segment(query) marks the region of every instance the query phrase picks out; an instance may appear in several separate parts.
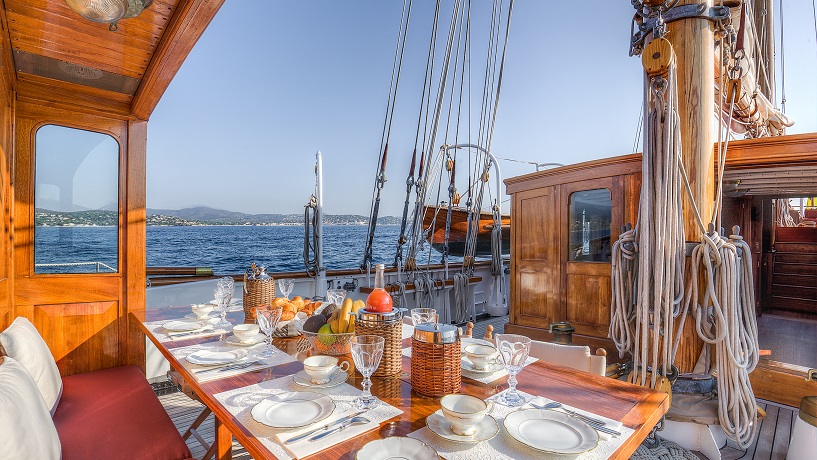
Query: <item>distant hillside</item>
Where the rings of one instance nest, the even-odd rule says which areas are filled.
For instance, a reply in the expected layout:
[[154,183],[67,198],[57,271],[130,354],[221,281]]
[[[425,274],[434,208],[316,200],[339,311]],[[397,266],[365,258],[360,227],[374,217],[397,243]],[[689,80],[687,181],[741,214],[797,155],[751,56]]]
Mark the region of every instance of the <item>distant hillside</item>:
[[[221,210],[205,207],[195,207],[178,210],[147,209],[147,226],[191,226],[214,225],[303,225],[303,214],[249,214]],[[35,226],[109,226],[118,224],[116,212],[101,210],[69,212],[61,212],[38,208],[35,212]],[[324,225],[368,225],[368,217],[360,215],[328,215],[324,214]],[[378,225],[398,225],[400,222],[398,218],[391,216],[378,218]]]

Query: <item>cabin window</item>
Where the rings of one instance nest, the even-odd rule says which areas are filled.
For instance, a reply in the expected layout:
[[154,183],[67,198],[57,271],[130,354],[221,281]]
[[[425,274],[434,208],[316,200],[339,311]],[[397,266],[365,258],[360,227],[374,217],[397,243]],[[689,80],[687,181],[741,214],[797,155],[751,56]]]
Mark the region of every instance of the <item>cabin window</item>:
[[612,203],[610,189],[596,189],[571,193],[569,201],[569,236],[568,261],[599,262],[611,262],[611,246],[610,242],[611,228]]
[[116,140],[110,135],[46,124],[37,130],[35,139],[34,244],[34,274],[118,273],[118,240],[119,146]]

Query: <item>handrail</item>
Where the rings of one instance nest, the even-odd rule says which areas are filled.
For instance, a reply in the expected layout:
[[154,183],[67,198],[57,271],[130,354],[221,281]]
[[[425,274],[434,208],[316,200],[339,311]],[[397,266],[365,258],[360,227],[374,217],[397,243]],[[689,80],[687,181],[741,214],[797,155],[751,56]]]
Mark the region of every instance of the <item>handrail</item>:
[[64,267],[79,266],[83,266],[96,265],[96,273],[101,273],[100,268],[103,267],[115,274],[118,270],[102,262],[96,261],[98,262],[75,262],[53,263],[39,263],[35,264],[35,268],[40,267]]

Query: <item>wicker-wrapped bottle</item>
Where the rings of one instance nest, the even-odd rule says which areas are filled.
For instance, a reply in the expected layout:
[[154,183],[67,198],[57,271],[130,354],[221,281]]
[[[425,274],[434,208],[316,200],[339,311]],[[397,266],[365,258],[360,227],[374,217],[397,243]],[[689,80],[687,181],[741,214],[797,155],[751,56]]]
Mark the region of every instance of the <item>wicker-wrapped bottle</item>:
[[411,386],[417,393],[427,396],[438,397],[448,394],[459,393],[461,384],[461,346],[458,328],[452,325],[437,323],[425,323],[415,327],[412,339],[411,374]]
[[266,273],[266,267],[253,265],[246,271],[244,277],[243,302],[243,307],[245,314],[245,323],[255,323],[255,308],[262,305],[271,305],[275,297],[275,280]]

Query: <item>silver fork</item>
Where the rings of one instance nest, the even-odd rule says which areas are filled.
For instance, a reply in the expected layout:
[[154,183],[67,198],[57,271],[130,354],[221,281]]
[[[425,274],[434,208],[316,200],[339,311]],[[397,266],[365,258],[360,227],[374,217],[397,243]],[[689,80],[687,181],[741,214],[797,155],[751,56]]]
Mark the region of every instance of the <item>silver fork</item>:
[[552,410],[561,409],[569,415],[583,421],[589,425],[589,426],[597,431],[603,432],[615,436],[620,436],[623,434],[616,430],[606,427],[604,422],[601,420],[586,416],[577,412],[565,408],[559,403],[555,402],[544,405],[538,404],[531,402],[530,404],[537,409]]
[[220,372],[224,371],[242,369],[255,365],[260,365],[265,363],[261,361],[251,361],[253,362],[248,362],[216,367],[194,372],[194,374],[198,375],[210,372],[216,371]]

